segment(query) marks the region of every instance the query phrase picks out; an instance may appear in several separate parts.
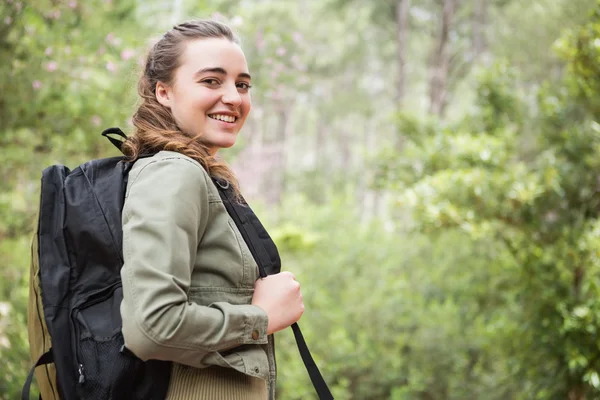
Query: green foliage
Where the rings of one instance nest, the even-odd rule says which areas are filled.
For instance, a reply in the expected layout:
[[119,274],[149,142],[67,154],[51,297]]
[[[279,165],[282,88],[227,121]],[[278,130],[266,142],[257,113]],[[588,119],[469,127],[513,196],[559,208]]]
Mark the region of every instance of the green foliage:
[[3,375],[0,381],[0,399],[12,400],[19,397],[21,387],[27,372],[31,366],[28,347],[26,324],[26,301],[28,293],[28,283],[26,279],[26,275],[22,273],[22,266],[28,264],[29,248],[29,242],[24,236],[17,239],[5,239],[0,241],[0,251],[3,269],[1,270],[0,287],[0,358],[3,364]]
[[[284,268],[294,272],[302,284],[306,311],[300,323],[317,362],[338,399],[600,399],[600,222],[598,218],[600,162],[600,2],[591,14],[584,13],[596,0],[490,1],[486,39],[490,50],[465,79],[450,83],[449,119],[432,118],[423,113],[431,53],[439,22],[440,2],[411,2],[408,37],[406,106],[398,113],[395,104],[395,1],[309,0],[300,2],[227,0],[203,1],[68,0],[24,2],[9,0],[0,3],[0,68],[0,355],[4,372],[0,378],[0,400],[17,398],[29,366],[26,321],[29,248],[42,168],[55,162],[74,166],[88,159],[116,153],[98,133],[107,126],[130,127],[128,118],[134,110],[136,73],[150,39],[180,19],[211,16],[228,21],[241,34],[254,82],[254,117],[247,124],[252,135],[242,136],[231,158],[244,154],[247,145],[280,144],[287,149],[286,193],[280,206],[257,210],[281,249]],[[277,334],[279,399],[308,399],[315,396],[289,331]],[[466,1],[458,7],[450,45],[459,69],[472,62],[469,47],[475,1]],[[373,176],[375,192],[364,193]]]
[[[317,207],[298,197],[286,199],[283,210],[294,225],[294,240],[290,240],[290,229],[267,226],[280,247],[285,269],[293,270],[302,286],[307,311],[300,322],[315,357],[338,399],[377,399],[476,398],[503,399],[519,387],[503,357],[501,345],[516,327],[511,321],[519,310],[505,290],[514,284],[516,265],[508,253],[492,241],[474,241],[455,230],[433,238],[386,228],[378,224],[362,227],[356,223],[359,217],[352,202],[339,200],[328,206]],[[290,332],[285,331],[277,336],[280,398],[299,399],[314,398],[308,378],[299,358]]]
[[3,362],[3,375],[0,379],[0,399],[17,399],[31,363],[29,357],[26,324],[26,310],[28,291],[29,244],[38,203],[39,181],[42,169],[52,163],[63,163],[74,166],[88,159],[106,154],[111,146],[99,137],[102,129],[108,126],[125,125],[134,101],[133,78],[130,85],[115,84],[115,73],[128,78],[139,56],[140,33],[134,25],[135,9],[133,1],[40,1],[23,3],[15,0],[0,3],[0,59],[8,61],[0,64],[0,195],[0,356]]
[[597,0],[537,0],[533,3],[529,0],[498,0],[500,7],[492,10],[489,17],[496,22],[489,28],[490,49],[497,58],[510,60],[511,64],[519,69],[523,81],[534,85],[544,80],[559,81],[562,77],[562,62],[558,54],[549,50],[566,29],[576,28],[584,23],[595,6]]
[[[568,72],[561,86],[545,85],[538,93],[538,112],[529,111],[528,97],[509,89],[515,86],[504,66],[484,75],[479,89],[480,111],[456,127],[436,128],[428,135],[411,139],[396,165],[394,178],[400,180],[398,205],[413,212],[415,227],[427,232],[460,228],[476,240],[486,238],[503,243],[519,267],[518,278],[513,289],[521,306],[516,322],[519,341],[513,357],[527,389],[516,398],[579,398],[600,396],[598,381],[600,354],[595,332],[598,323],[596,316],[599,308],[597,247],[598,205],[597,188],[600,171],[597,112],[598,87],[596,77],[600,66],[596,43],[599,39],[600,15],[597,11],[586,25],[566,33],[559,46],[567,62]],[[522,144],[532,136],[538,139],[529,147]]]

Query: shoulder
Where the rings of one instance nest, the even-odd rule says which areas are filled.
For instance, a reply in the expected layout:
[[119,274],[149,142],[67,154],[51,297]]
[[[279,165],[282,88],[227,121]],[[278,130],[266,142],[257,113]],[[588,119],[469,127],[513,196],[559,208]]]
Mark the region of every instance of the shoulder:
[[208,185],[210,181],[209,175],[199,162],[183,154],[171,151],[161,151],[153,156],[137,160],[129,173],[129,178],[128,187],[130,187],[140,180],[147,181],[155,181],[159,184],[167,184],[171,185],[186,184],[200,184],[204,186]]
[[172,170],[180,170],[186,172],[196,172],[196,174],[208,175],[199,162],[181,153],[170,151],[161,151],[151,157],[141,158],[136,161],[129,174],[138,174],[150,166],[166,168]]

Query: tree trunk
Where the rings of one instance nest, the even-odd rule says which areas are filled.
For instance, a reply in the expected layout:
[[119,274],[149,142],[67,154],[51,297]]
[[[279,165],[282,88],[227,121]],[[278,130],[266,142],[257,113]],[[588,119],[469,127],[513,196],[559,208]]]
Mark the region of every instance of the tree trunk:
[[570,389],[568,395],[568,400],[586,400],[586,396],[584,387],[579,386],[575,386]]
[[474,0],[473,10],[472,31],[472,42],[474,58],[477,58],[487,50],[487,42],[485,32],[485,27],[487,23],[488,0]]
[[408,42],[407,38],[408,34],[408,17],[410,6],[410,0],[397,0],[396,7],[396,28],[397,50],[397,62],[398,68],[397,85],[396,98],[399,108],[401,108],[405,94],[406,88],[405,69],[406,61],[406,57]]
[[327,127],[325,121],[326,116],[320,114],[317,118],[316,136],[314,144],[315,164],[315,169],[319,171],[325,171],[325,160],[326,156],[325,152],[326,144],[326,137]]
[[330,178],[331,167],[328,163],[327,156],[327,134],[330,127],[327,126],[327,112],[324,112],[318,105],[318,99],[314,99],[315,109],[317,114],[316,119],[315,135],[313,145],[314,162],[313,169],[316,173],[315,176],[321,177],[321,179],[315,179],[311,186],[315,186],[310,199],[318,204],[324,204],[326,197],[326,187],[324,186],[324,182],[328,182]]
[[351,129],[342,124],[341,129],[339,136],[339,151],[341,159],[341,170],[347,172],[352,170],[352,152],[350,146],[353,142],[351,133]]
[[429,108],[430,113],[441,117],[443,113],[447,92],[447,88],[450,63],[450,45],[449,40],[453,22],[455,10],[458,0],[442,0],[442,16],[437,40],[434,48],[432,60],[431,71],[429,94],[430,103]]
[[[265,171],[269,170],[265,165],[265,161],[269,157],[265,157],[266,151],[264,143],[264,132],[268,132],[268,125],[266,120],[263,116],[262,107],[259,105],[255,105],[252,113],[246,122],[243,130],[241,133],[248,144],[230,163],[239,181],[244,197],[248,200],[259,199],[264,200],[263,188],[267,186],[264,181],[268,178]],[[263,99],[258,103],[263,103]]]
[[283,105],[277,112],[276,117],[275,137],[272,146],[272,150],[270,168],[270,179],[266,180],[271,184],[266,189],[267,196],[266,200],[269,205],[280,205],[284,189],[285,159],[285,154],[289,109]]

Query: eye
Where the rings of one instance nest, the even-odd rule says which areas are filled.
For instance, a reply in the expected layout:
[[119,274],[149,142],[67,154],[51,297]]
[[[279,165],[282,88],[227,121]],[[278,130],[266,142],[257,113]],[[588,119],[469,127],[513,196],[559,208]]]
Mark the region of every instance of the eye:
[[236,85],[237,87],[243,91],[247,91],[252,87],[249,83],[243,82],[238,82]]
[[215,86],[220,84],[220,82],[218,79],[214,78],[208,78],[203,80],[200,82],[207,84],[211,86]]

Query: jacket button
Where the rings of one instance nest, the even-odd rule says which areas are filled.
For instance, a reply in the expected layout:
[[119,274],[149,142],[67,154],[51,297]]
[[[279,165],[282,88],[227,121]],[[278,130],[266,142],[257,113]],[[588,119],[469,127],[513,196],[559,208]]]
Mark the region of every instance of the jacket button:
[[259,367],[255,367],[254,370],[255,373],[259,373],[260,369],[259,371]]
[[252,339],[254,340],[258,340],[259,338],[259,334],[258,330],[254,330],[251,335]]

